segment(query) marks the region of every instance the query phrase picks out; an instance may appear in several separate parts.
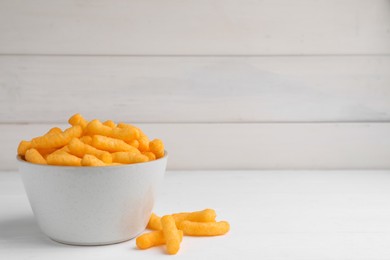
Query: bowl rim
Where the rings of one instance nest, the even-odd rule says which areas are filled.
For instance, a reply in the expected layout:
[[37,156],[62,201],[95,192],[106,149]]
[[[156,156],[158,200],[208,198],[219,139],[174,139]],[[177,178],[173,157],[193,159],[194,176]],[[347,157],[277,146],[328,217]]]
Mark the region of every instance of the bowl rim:
[[100,169],[102,168],[107,169],[112,168],[131,167],[135,167],[139,165],[143,165],[156,163],[162,160],[166,160],[168,156],[168,152],[164,149],[164,156],[155,160],[146,162],[135,163],[131,164],[114,165],[100,166],[77,166],[57,165],[52,165],[42,164],[32,163],[25,160],[19,155],[16,155],[16,160],[17,158],[18,163],[23,164],[29,165],[33,165],[33,167],[42,167],[59,168],[74,169],[84,169],[82,168],[89,169]]

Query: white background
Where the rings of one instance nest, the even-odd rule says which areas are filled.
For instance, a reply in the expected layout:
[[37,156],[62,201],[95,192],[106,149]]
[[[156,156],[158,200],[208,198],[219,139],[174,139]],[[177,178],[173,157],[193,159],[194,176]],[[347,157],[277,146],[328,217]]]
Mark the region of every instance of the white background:
[[15,155],[18,141],[42,134],[53,125],[65,127],[64,123],[71,114],[79,112],[88,118],[111,119],[139,124],[152,137],[158,137],[164,140],[170,153],[169,169],[343,169],[390,168],[390,2],[386,0],[263,0],[152,1],[98,0],[51,1],[1,0],[0,6],[0,170],[16,170]]

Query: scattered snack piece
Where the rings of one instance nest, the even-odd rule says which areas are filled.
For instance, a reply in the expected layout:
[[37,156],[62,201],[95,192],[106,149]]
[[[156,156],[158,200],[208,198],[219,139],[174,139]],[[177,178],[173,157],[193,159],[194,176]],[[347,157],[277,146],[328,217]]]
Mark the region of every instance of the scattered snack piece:
[[[154,213],[151,214],[147,227],[148,229],[157,230],[152,232],[144,234],[136,238],[136,246],[141,249],[146,249],[154,246],[166,244],[168,254],[176,254],[180,248],[180,244],[182,240],[182,235],[197,236],[218,236],[226,234],[230,229],[230,224],[226,221],[215,222],[216,212],[212,209],[204,209],[204,210],[192,212],[176,213],[169,215],[167,215],[161,218]],[[180,237],[180,242],[178,239],[178,234]],[[179,233],[176,233],[178,229]]]
[[179,228],[182,221],[186,220],[198,222],[215,222],[216,214],[215,210],[211,209],[204,209],[206,210],[192,212],[180,213],[172,214],[172,215],[175,220],[177,227]]
[[106,164],[93,155],[87,154],[85,154],[82,159],[81,161],[81,165],[84,166],[105,166]]
[[161,217],[158,216],[154,213],[152,213],[148,223],[147,226],[148,229],[157,230],[162,230]]
[[25,156],[26,161],[38,164],[47,164],[46,160],[44,158],[36,149],[32,148],[26,151]]
[[162,230],[165,239],[167,252],[169,254],[175,254],[179,251],[181,242],[179,233],[174,220],[172,216],[170,215],[166,215],[161,218]]
[[[116,124],[113,120],[108,120],[103,123],[96,119],[88,121],[80,114],[78,113],[71,116],[68,121],[71,126],[63,131],[57,127],[51,128],[48,132],[41,136],[36,137],[31,140],[24,140],[20,142],[17,151],[19,157],[34,163],[54,165],[75,166],[104,166],[130,164],[146,162],[155,160],[164,156],[164,146],[161,140],[155,139],[152,143],[142,130],[135,126],[124,123]],[[25,157],[27,150],[30,150],[27,160]]]
[[213,222],[196,222],[185,220],[180,223],[180,230],[184,230],[183,231],[185,235],[196,236],[216,236],[225,234],[230,230],[230,226],[228,222],[227,221]]
[[[216,213],[215,210],[211,209],[204,209],[206,210],[192,212],[176,213],[172,214],[173,219],[174,218],[177,228],[181,227],[180,226],[180,223],[186,220],[197,222],[215,222],[216,217]],[[161,230],[162,226],[161,225],[161,218],[155,214],[153,212],[148,223],[147,228],[154,230]]]
[[[147,249],[154,246],[162,245],[166,243],[163,232],[161,231],[154,231],[147,233],[143,234],[136,238],[136,244],[139,249]],[[178,233],[180,238],[180,242],[182,241],[183,235],[183,231],[179,230],[178,229]]]

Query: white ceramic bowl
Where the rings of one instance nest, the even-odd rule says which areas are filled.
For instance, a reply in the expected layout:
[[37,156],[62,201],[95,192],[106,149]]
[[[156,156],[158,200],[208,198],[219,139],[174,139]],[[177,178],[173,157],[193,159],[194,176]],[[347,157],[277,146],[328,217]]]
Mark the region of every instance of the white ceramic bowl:
[[77,245],[100,245],[116,243],[128,240],[135,237],[145,229],[154,205],[157,189],[162,181],[165,172],[167,160],[167,152],[164,157],[150,162],[119,166],[91,167],[55,166],[33,164],[18,158],[18,163],[26,192],[36,219],[42,231],[53,240],[63,243]]

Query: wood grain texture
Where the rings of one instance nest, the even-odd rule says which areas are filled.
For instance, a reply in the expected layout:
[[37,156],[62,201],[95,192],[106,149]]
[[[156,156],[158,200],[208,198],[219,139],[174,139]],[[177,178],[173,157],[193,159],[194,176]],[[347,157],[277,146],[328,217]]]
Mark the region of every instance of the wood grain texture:
[[[361,169],[390,168],[390,123],[346,123],[342,124],[326,123],[320,123],[250,124],[137,124],[152,138],[160,138],[165,141],[166,147],[169,152],[168,169],[211,169],[215,170],[224,169],[344,169],[352,168]],[[0,169],[16,169],[15,155],[18,142],[22,139],[28,139],[46,132],[53,124],[22,124],[18,125],[0,125],[0,142],[2,146],[0,154]],[[61,124],[62,129],[67,126]]]
[[128,119],[134,122],[284,122],[321,121],[390,121],[390,56],[326,57],[319,56],[313,57],[34,57],[0,56],[0,122],[18,123],[55,122],[65,122],[70,114],[79,112],[90,118],[110,118],[114,120]]
[[293,1],[277,0],[254,1],[250,0],[200,0],[182,1],[176,0],[158,1],[150,0],[118,1],[102,0],[93,1],[77,0],[72,1],[62,0],[58,1],[42,0],[33,1],[23,0],[1,0],[0,5],[0,53],[17,54],[132,54],[165,55],[169,54],[210,55],[254,54],[258,55],[281,54],[367,54],[390,53],[390,2],[386,0],[297,0]]

